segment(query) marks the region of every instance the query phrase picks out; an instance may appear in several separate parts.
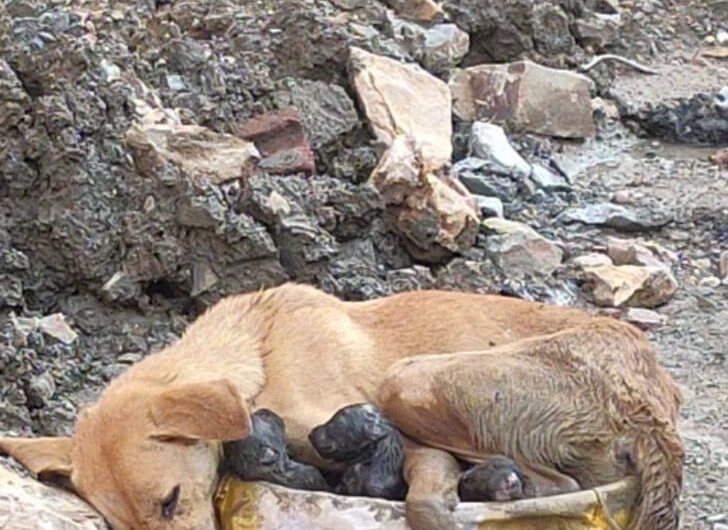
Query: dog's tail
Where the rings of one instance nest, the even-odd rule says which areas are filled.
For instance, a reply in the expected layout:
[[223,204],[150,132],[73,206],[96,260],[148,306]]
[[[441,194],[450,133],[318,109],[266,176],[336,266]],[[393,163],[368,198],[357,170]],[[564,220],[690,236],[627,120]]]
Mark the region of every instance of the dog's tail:
[[677,530],[679,522],[679,500],[682,487],[682,478],[684,455],[683,445],[673,423],[667,422],[661,426],[643,431],[637,436],[634,453],[636,470],[640,487],[634,516],[627,530]]

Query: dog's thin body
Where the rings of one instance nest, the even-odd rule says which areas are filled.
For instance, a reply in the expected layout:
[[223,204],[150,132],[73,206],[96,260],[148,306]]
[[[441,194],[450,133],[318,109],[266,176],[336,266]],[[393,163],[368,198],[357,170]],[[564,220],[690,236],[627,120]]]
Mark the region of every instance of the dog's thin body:
[[[177,343],[140,361],[107,387],[98,402],[80,413],[73,439],[47,439],[31,440],[0,438],[0,450],[13,455],[34,472],[69,475],[74,489],[96,507],[118,530],[205,530],[215,528],[211,499],[216,482],[221,442],[242,438],[250,431],[250,411],[264,407],[276,411],[286,422],[292,453],[300,460],[325,466],[308,442],[308,432],[346,405],[374,400],[382,375],[395,362],[412,355],[482,350],[567,329],[579,329],[594,318],[584,312],[497,296],[431,291],[406,293],[367,302],[346,303],[310,287],[289,284],[274,289],[224,299],[193,323]],[[458,463],[444,450],[421,446],[422,440],[405,439],[405,477],[408,483],[407,518],[415,530],[450,527],[460,469]],[[672,410],[677,408],[678,393],[661,385],[655,390]],[[645,341],[636,330],[636,340]],[[585,339],[582,350],[590,349]]]
[[390,367],[383,379],[378,398],[383,411],[406,434],[431,446],[445,448],[456,455],[473,460],[501,453],[526,466],[522,473],[542,484],[548,484],[550,477],[537,469],[560,470],[565,477],[572,477],[580,488],[592,488],[635,474],[641,480],[642,492],[631,529],[670,530],[678,528],[677,503],[682,481],[683,449],[674,425],[676,402],[671,401],[673,383],[657,365],[654,354],[632,329],[610,319],[601,319],[576,330],[566,330],[536,340],[527,339],[482,352],[426,356],[403,360]]

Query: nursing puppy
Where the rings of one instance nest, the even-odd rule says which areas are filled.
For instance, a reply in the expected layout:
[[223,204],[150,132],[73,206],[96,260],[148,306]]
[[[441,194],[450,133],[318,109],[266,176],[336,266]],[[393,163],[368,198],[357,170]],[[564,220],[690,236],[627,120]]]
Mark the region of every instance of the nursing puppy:
[[462,502],[473,502],[504,501],[517,500],[534,496],[534,491],[530,483],[513,460],[504,456],[497,455],[480,464],[474,466],[464,472],[460,478],[458,485],[458,496]]
[[402,440],[395,426],[388,422],[375,407],[369,404],[357,404],[340,409],[326,424],[316,427],[310,434],[311,443],[323,457],[349,465],[342,475],[336,492],[347,495],[377,497],[394,500],[401,500],[405,498],[407,488],[403,476],[404,450]]
[[[481,351],[492,347],[499,356],[503,346],[529,338],[537,346],[547,334],[568,330],[572,337],[571,351],[601,357],[602,351],[594,348],[591,323],[599,320],[582,311],[498,296],[438,291],[407,292],[364,302],[344,302],[311,287],[288,284],[273,289],[223,299],[196,320],[177,342],[141,360],[109,384],[96,402],[79,413],[72,438],[0,439],[0,450],[17,458],[32,472],[41,476],[60,475],[69,479],[73,489],[99,511],[116,530],[214,530],[216,526],[213,503],[223,442],[242,439],[251,432],[251,412],[263,408],[276,411],[285,421],[290,451],[297,460],[326,469],[340,468],[340,464],[320,457],[307,438],[311,430],[346,405],[365,402],[377,403],[377,389],[386,370],[399,360],[424,354]],[[415,530],[454,528],[460,463],[444,448],[453,420],[443,404],[431,403],[431,427],[442,426],[436,436],[406,437],[404,473],[408,488],[406,503],[407,523]],[[667,429],[674,425],[681,394],[670,377],[653,362],[654,356],[644,336],[629,325],[614,323],[603,331],[614,352],[640,350],[649,361],[640,366],[616,362],[604,369],[620,372],[665,409],[658,416]],[[663,517],[651,530],[667,530],[678,492],[672,479],[652,490],[643,490],[646,501],[659,499]],[[466,376],[448,383],[465,396],[484,391],[481,383]],[[412,390],[427,386],[433,376],[421,370],[406,383]],[[569,372],[574,367],[556,357],[551,370]],[[650,451],[657,470],[665,462],[660,452]],[[396,414],[422,418],[422,410]],[[650,450],[649,440],[642,437],[637,445]],[[520,375],[524,389],[529,387],[530,378]],[[482,456],[478,447],[467,447],[466,451]],[[631,336],[628,345],[621,338],[627,329]],[[518,427],[522,420],[515,414],[511,423]],[[465,427],[476,418],[464,417]]]
[[317,468],[294,461],[289,455],[286,445],[285,426],[283,420],[270,410],[260,409],[252,415],[252,432],[246,439],[223,443],[224,455],[220,473],[231,473],[243,480],[261,480],[292,488],[304,490],[329,490],[328,485]]

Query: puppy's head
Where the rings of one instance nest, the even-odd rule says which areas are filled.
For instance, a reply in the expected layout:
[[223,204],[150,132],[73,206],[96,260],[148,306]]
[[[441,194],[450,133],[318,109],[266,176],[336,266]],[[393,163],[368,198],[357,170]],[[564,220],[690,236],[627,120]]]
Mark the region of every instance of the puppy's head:
[[14,456],[30,470],[40,475],[62,475],[69,479],[75,491],[97,509],[116,530],[216,530],[212,499],[217,483],[217,469],[220,456],[220,442],[245,437],[251,431],[250,419],[238,391],[226,380],[180,385],[158,390],[146,388],[127,388],[122,391],[108,393],[94,406],[86,410],[79,416],[73,438],[29,439],[0,439],[0,450]]
[[313,429],[308,437],[314,447],[323,457],[342,462],[353,462],[368,458],[377,442],[394,431],[394,427],[385,419],[377,408],[369,404],[355,404],[340,409],[328,422]]
[[524,478],[519,468],[511,459],[497,455],[484,464],[477,465],[463,473],[458,484],[458,493],[461,501],[504,501],[515,500],[524,498]]

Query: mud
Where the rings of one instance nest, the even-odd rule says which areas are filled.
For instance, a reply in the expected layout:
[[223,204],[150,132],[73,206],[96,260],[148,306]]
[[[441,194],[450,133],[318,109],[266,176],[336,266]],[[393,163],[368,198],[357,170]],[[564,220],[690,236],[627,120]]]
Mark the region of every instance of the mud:
[[[591,307],[569,259],[604,247],[607,235],[643,236],[675,251],[681,256],[675,272],[682,286],[674,300],[658,310],[668,322],[651,332],[663,361],[685,387],[687,399],[682,425],[688,451],[683,528],[709,529],[728,520],[727,360],[722,334],[728,322],[727,285],[719,279],[718,259],[728,244],[728,176],[707,160],[714,149],[686,147],[684,143],[725,146],[725,114],[716,114],[710,129],[694,126],[708,114],[708,100],[728,82],[727,62],[699,57],[705,37],[727,28],[721,2],[662,1],[622,2],[618,27],[585,28],[614,15],[611,1],[573,0],[499,2],[444,1],[445,20],[469,33],[470,46],[464,58],[452,51],[433,55],[431,27],[399,18],[381,2],[306,0],[142,2],[4,0],[0,5],[0,432],[43,435],[70,433],[77,409],[134,361],[174,340],[201,311],[222,296],[294,280],[313,283],[345,299],[363,300],[402,290],[430,287],[498,293],[567,305]],[[455,122],[454,164],[502,199],[506,218],[528,224],[564,250],[564,263],[553,275],[499,269],[487,255],[487,235],[481,232],[473,247],[437,266],[418,263],[388,223],[380,196],[365,182],[380,157],[349,82],[346,63],[349,45],[398,59],[419,62],[445,80],[450,66],[529,58],[550,66],[575,68],[595,53],[621,53],[651,64],[663,75],[649,78],[607,63],[590,72],[603,99],[616,102],[626,124],[601,119],[597,139],[574,143],[527,136],[510,139],[527,161],[563,171],[572,188],[542,189],[527,181],[497,178],[465,163],[470,124]],[[165,163],[145,171],[124,136],[131,126],[147,119],[173,119],[232,135],[252,116],[296,107],[314,155],[317,175],[254,175],[217,184],[192,178],[175,164]],[[628,235],[613,227],[562,223],[557,219],[565,210],[592,206],[609,201],[661,221]],[[23,318],[44,316],[60,312],[79,337],[69,344],[24,324]],[[681,142],[677,145],[656,142],[658,138]],[[438,37],[451,31],[439,26]]]

